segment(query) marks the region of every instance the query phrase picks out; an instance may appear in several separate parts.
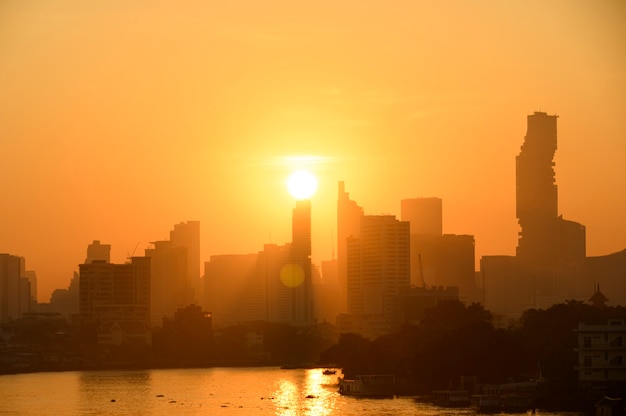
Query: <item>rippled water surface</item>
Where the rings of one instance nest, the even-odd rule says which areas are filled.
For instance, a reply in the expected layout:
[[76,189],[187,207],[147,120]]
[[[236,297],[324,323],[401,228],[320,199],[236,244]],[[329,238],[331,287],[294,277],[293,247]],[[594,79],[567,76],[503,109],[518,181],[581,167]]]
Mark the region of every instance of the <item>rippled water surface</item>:
[[[25,374],[0,376],[0,414],[23,415],[190,415],[311,415],[315,416],[336,415],[368,416],[373,415],[475,415],[471,409],[443,409],[417,402],[411,397],[388,399],[361,399],[342,396],[337,393],[337,375],[323,375],[321,369],[301,370],[285,370],[277,368],[212,368],[208,369],[184,369],[129,371],[93,371]],[[537,412],[536,415],[551,416],[576,415]]]

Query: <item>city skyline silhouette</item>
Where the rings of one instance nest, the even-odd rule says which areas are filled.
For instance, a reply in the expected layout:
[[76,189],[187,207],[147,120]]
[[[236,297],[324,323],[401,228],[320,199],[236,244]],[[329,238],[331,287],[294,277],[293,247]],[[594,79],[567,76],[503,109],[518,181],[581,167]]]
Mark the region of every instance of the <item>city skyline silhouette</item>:
[[587,255],[605,255],[626,247],[624,138],[625,76],[623,6],[612,4],[603,9],[584,5],[552,4],[498,5],[453,3],[457,13],[441,5],[401,3],[398,7],[372,6],[293,5],[277,0],[260,11],[257,6],[179,9],[161,2],[147,8],[116,5],[79,6],[62,1],[57,9],[40,4],[6,6],[2,15],[7,36],[0,52],[7,64],[0,69],[1,109],[0,174],[5,203],[0,208],[0,252],[25,256],[27,269],[37,271],[40,301],[46,301],[54,289],[67,287],[89,243],[96,239],[111,245],[112,262],[121,263],[135,250],[140,254],[154,241],[165,240],[171,225],[191,219],[201,221],[201,262],[213,255],[257,252],[266,243],[282,244],[290,239],[290,214],[293,203],[283,184],[290,172],[302,167],[312,169],[321,183],[312,201],[313,264],[319,265],[336,254],[336,182],[345,181],[352,197],[371,214],[399,215],[401,199],[433,196],[443,199],[443,232],[475,235],[477,264],[482,255],[515,253],[519,228],[515,216],[514,163],[525,129],[524,116],[538,110],[559,115],[559,147],[556,154],[556,179],[559,185],[559,213],[587,227]]
[[0,6],[0,386],[5,398],[0,411],[25,415],[85,413],[118,414],[341,414],[540,413],[547,416],[624,413],[626,400],[626,7],[624,0],[495,2],[491,0],[344,0],[340,1],[244,0],[173,2],[165,0],[2,0]]

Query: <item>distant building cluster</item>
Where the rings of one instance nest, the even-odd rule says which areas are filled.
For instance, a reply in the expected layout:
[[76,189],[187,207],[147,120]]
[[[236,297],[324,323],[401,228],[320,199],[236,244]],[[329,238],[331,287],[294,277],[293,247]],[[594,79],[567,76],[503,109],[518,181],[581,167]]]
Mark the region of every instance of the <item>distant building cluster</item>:
[[457,299],[467,303],[478,303],[503,320],[516,318],[529,308],[543,308],[568,300],[587,300],[602,287],[612,304],[626,305],[626,250],[602,257],[586,257],[585,227],[560,216],[553,158],[557,147],[557,116],[536,112],[528,117],[528,129],[516,162],[516,210],[520,231],[516,255],[491,255],[482,257],[478,272],[475,266],[475,239],[473,235],[443,234],[443,201],[435,196],[400,200],[401,216],[365,214],[364,209],[351,199],[342,181],[338,183],[336,257],[316,266],[311,263],[311,200],[297,200],[292,213],[292,240],[282,245],[266,244],[256,253],[210,256],[201,275],[200,242],[200,222],[189,221],[175,225],[168,240],[154,241],[142,256],[129,255],[126,264],[110,264],[110,246],[97,240],[87,246],[87,255],[68,287],[54,291],[49,304],[36,303],[36,273],[26,270],[24,257],[0,253],[0,324],[16,320],[26,313],[60,313],[72,322],[95,329],[100,343],[122,344],[134,340],[150,343],[150,330],[157,327],[167,328],[193,321],[197,328],[224,327],[251,322],[271,322],[302,326],[325,322],[333,323],[343,332],[353,332],[372,337],[396,331],[405,326],[419,323],[425,310],[443,300]]
[[215,325],[225,326],[258,321],[277,322],[301,326],[311,325],[314,321],[314,302],[312,279],[314,270],[311,263],[311,200],[298,200],[292,214],[292,241],[284,245],[266,244],[263,250],[257,253],[238,255],[214,255],[205,265],[204,281],[205,285],[205,307],[212,312]]

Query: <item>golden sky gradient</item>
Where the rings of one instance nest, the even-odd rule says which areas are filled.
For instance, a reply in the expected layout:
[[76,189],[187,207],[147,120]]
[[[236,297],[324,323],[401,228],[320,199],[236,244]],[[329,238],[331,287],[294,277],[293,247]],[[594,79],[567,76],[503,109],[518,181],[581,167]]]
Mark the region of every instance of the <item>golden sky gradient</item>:
[[560,214],[587,226],[587,255],[607,254],[626,248],[626,3],[619,0],[486,1],[350,0],[211,0],[176,2],[160,0],[3,0],[0,11],[0,251],[25,257],[27,268],[38,272],[40,301],[47,301],[53,288],[66,288],[92,239],[112,244],[112,262],[123,262],[139,243],[137,256],[153,241],[167,238],[175,222],[201,220],[202,260],[216,254],[257,252],[268,242],[283,244],[291,239],[291,210],[295,204],[284,183],[290,171],[306,167],[316,174],[320,183],[313,199],[313,261],[331,259],[336,235],[336,182],[344,179],[348,193],[370,214],[400,214],[400,199],[422,196],[441,196],[444,206],[444,233],[475,234],[477,259],[486,254],[514,254],[518,229],[515,213],[515,161],[525,134],[527,115],[539,110],[559,115],[556,166]]

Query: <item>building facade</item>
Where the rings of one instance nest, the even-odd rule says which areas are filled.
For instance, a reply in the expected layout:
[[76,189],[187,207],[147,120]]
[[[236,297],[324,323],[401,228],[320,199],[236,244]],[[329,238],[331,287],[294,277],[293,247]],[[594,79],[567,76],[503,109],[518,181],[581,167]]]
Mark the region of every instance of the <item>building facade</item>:
[[586,279],[586,228],[577,222],[564,219],[559,213],[554,157],[557,149],[557,116],[539,112],[527,116],[527,130],[519,153],[516,158],[516,214],[520,228],[515,257],[501,256],[485,256],[481,261],[484,304],[492,313],[512,318],[518,317],[529,307],[543,309],[570,299],[584,300],[591,294],[592,286]]
[[405,199],[401,200],[401,220],[410,222],[410,233],[413,234],[437,236],[441,236],[443,232],[442,222],[443,218],[442,207],[442,199],[434,197],[423,197],[419,198]]
[[266,320],[266,296],[267,290],[265,282],[254,278],[259,256],[257,253],[249,254],[215,255],[211,256],[209,261],[205,263],[204,276],[205,290],[205,306],[212,314],[215,327],[222,327],[234,325],[244,322]]
[[177,309],[193,303],[193,292],[188,266],[188,251],[187,247],[177,246],[174,242],[165,240],[153,242],[153,248],[145,249],[145,256],[151,260],[151,312],[153,325],[160,325],[164,317],[172,317]]
[[129,263],[121,264],[115,264],[107,263],[103,260],[96,260],[90,263],[79,265],[79,299],[80,321],[82,325],[103,325],[108,322],[139,322],[147,327],[150,323],[150,258],[144,257],[132,257]]
[[253,254],[212,256],[210,261],[205,264],[205,295],[206,309],[212,314],[213,322],[216,327],[259,321],[283,323],[298,326],[306,326],[314,322],[311,252],[311,200],[298,200],[292,212],[292,242],[283,245],[265,244],[263,251]]
[[200,277],[200,269],[201,265],[200,258],[200,221],[186,221],[175,225],[173,230],[170,231],[170,241],[177,247],[185,247],[187,250],[187,272],[189,283],[193,292],[193,300],[196,301],[202,298],[202,287]]
[[395,216],[387,215],[372,216],[366,215],[361,219],[360,236],[347,238],[347,299],[348,313],[341,320],[345,326],[352,320],[364,335],[375,336],[396,331],[401,326],[401,295],[410,288],[410,245],[409,222],[396,220]]
[[110,258],[111,244],[103,244],[98,240],[94,240],[87,248],[87,255],[86,259],[84,263],[88,264],[96,260],[104,261],[106,263],[110,263]]
[[30,312],[32,303],[31,283],[26,275],[25,266],[25,258],[4,253],[0,253],[0,322],[3,322],[20,318],[23,313]]
[[519,266],[526,270],[527,277],[533,280],[533,288],[538,299],[556,299],[575,298],[581,295],[577,281],[581,280],[586,254],[586,236],[585,227],[575,222],[566,220],[558,214],[558,190],[555,179],[554,158],[557,147],[557,116],[540,112],[536,112],[527,118],[527,132],[519,154],[516,158],[516,213],[521,230],[518,238],[517,257]]
[[339,288],[339,298],[340,300],[339,309],[342,314],[348,312],[347,301],[347,239],[350,237],[359,237],[360,234],[361,220],[364,215],[363,208],[358,205],[355,201],[351,200],[349,195],[345,190],[344,182],[340,181],[338,185],[337,220],[337,273]]
[[577,330],[578,346],[577,350],[578,356],[578,366],[577,366],[579,385],[583,387],[606,386],[616,384],[626,386],[626,323],[624,319],[611,319],[603,324],[591,324],[579,323]]

